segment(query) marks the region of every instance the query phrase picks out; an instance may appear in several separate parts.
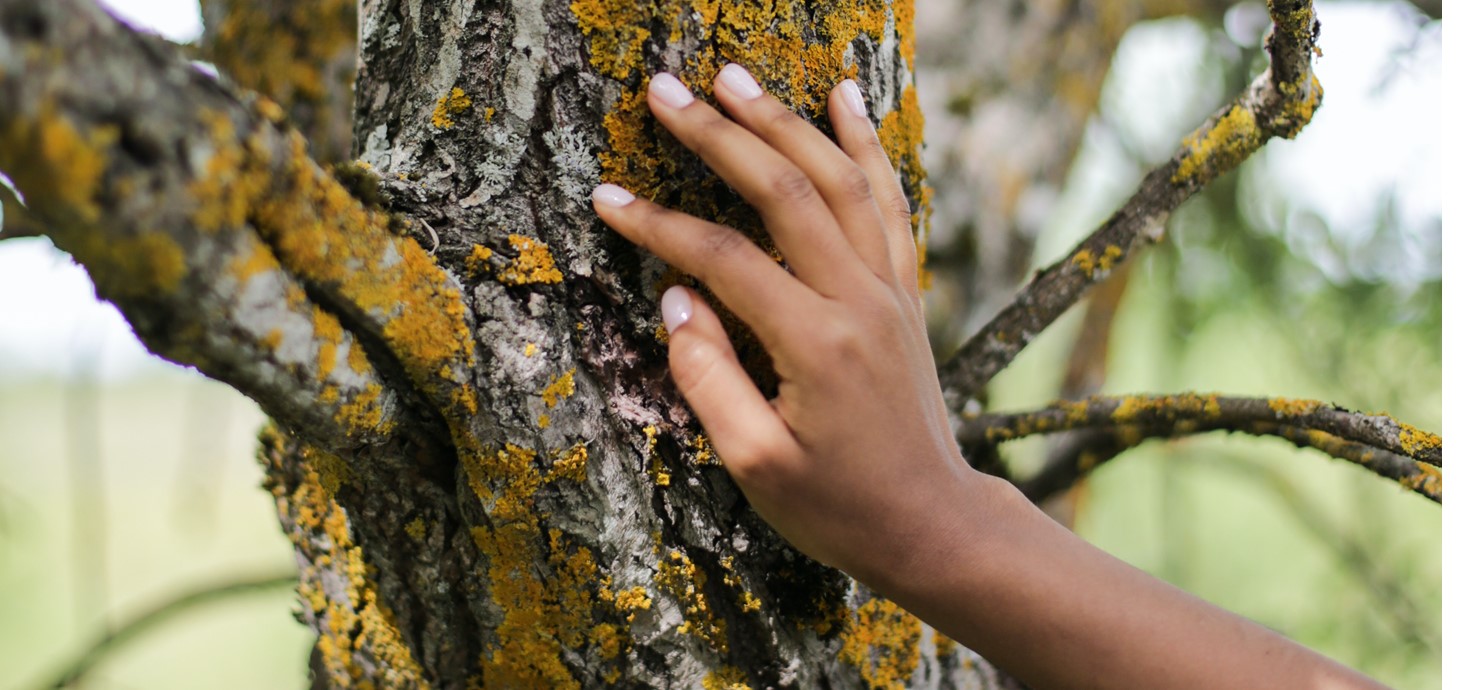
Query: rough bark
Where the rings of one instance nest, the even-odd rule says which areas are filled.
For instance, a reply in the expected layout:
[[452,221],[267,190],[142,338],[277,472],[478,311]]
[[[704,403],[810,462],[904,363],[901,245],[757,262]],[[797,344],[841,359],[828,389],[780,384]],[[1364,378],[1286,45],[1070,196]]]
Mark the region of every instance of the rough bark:
[[[642,96],[651,72],[669,68],[702,93],[722,62],[736,60],[760,75],[772,92],[824,125],[822,97],[841,77],[857,77],[904,178],[920,231],[926,221],[919,112],[911,77],[911,4],[878,0],[776,4],[580,2],[365,2],[361,8],[361,61],[355,122],[357,154],[374,174],[352,171],[349,190],[312,161],[279,104],[220,85],[156,42],[138,38],[85,1],[0,1],[0,169],[10,171],[51,237],[92,271],[100,295],[118,304],[153,351],[232,384],[258,401],[275,422],[262,438],[266,480],[299,558],[303,619],[321,634],[313,661],[319,685],[341,687],[999,687],[1013,682],[883,599],[793,552],[756,518],[723,471],[667,376],[654,302],[664,286],[686,279],[601,228],[586,197],[601,177],[762,237],[750,210],[648,119]],[[743,330],[741,348],[769,388],[773,378]]]

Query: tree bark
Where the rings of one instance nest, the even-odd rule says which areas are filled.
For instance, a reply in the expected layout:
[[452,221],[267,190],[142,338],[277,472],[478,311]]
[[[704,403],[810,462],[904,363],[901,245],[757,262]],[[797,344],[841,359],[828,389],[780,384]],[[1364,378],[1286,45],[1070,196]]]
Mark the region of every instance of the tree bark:
[[[655,301],[667,285],[689,280],[601,227],[587,196],[601,178],[765,239],[750,208],[650,120],[643,102],[648,79],[658,69],[677,73],[702,94],[725,61],[744,63],[773,93],[825,128],[824,96],[840,78],[857,77],[910,198],[918,233],[927,225],[921,122],[912,76],[912,3],[875,0],[773,4],[525,0],[496,4],[373,0],[362,3],[354,146],[363,166],[341,184],[307,156],[303,138],[285,125],[286,109],[268,99],[238,94],[80,0],[0,2],[0,158],[52,238],[91,270],[100,296],[117,303],[152,351],[226,381],[257,400],[274,421],[261,437],[266,483],[298,556],[303,620],[320,633],[312,664],[321,687],[559,688],[564,687],[1006,687],[1014,682],[884,599],[794,552],[755,516],[729,479],[668,377]],[[737,343],[769,391],[775,377],[743,327]],[[289,114],[310,101],[279,94]]]

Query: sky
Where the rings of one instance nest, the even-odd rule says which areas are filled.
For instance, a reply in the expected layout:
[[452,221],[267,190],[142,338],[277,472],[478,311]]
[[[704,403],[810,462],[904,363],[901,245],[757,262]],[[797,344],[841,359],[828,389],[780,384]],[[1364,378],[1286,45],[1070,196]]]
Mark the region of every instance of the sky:
[[[1418,233],[1431,233],[1442,203],[1440,132],[1442,105],[1439,31],[1415,33],[1409,20],[1391,4],[1346,3],[1318,6],[1323,26],[1320,44],[1324,53],[1316,68],[1325,88],[1325,101],[1311,125],[1294,142],[1273,142],[1261,155],[1261,163],[1285,194],[1314,208],[1346,241],[1361,242],[1384,190],[1395,190],[1400,217]],[[43,376],[93,376],[108,380],[153,373],[171,366],[146,354],[114,307],[97,301],[85,273],[43,239],[0,241],[0,381]],[[1199,47],[1178,31],[1146,32],[1127,68],[1118,65],[1113,77],[1129,85],[1124,96],[1138,103],[1165,103],[1168,88],[1190,76],[1182,71],[1197,63]],[[128,21],[180,41],[192,40],[202,29],[196,0],[105,0],[106,4]],[[1172,113],[1150,112],[1141,127],[1174,146],[1189,124],[1174,123]],[[1431,258],[1415,256],[1416,265],[1438,265]],[[1430,243],[1420,241],[1413,252],[1425,252]],[[1159,109],[1131,108],[1132,113]],[[1123,198],[1130,190],[1114,192]]]

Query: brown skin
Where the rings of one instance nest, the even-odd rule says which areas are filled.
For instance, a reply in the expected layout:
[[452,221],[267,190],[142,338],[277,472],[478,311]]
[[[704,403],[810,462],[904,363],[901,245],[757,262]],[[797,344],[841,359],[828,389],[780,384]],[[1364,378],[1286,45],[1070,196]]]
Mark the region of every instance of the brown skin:
[[657,77],[648,102],[658,120],[756,208],[795,274],[786,272],[739,232],[643,201],[609,185],[594,192],[595,207],[606,223],[627,238],[701,280],[754,331],[771,356],[781,380],[778,398],[765,400],[742,369],[719,320],[700,296],[680,291],[666,308],[672,374],[729,471],[759,513],[798,549],[872,586],[930,624],[1039,688],[1374,688],[1382,686],[1247,619],[1210,605],[1100,551],[1052,521],[1004,481],[974,471],[962,461],[949,426],[921,311],[915,250],[901,187],[869,121],[852,102],[861,96],[845,82],[829,98],[830,117],[840,146],[753,86],[732,66],[716,80],[715,95],[732,120],[702,101],[691,99],[667,74]]

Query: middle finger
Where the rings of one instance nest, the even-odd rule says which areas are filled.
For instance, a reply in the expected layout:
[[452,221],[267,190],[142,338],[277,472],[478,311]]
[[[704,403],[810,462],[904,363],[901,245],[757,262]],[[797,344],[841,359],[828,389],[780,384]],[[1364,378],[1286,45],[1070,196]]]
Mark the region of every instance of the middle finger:
[[706,103],[695,98],[674,76],[662,73],[651,80],[649,104],[656,117],[675,136],[760,212],[769,234],[796,273],[812,289],[828,297],[840,294],[854,272],[847,269],[862,263],[840,231],[834,217],[806,173],[757,136],[727,118]]

